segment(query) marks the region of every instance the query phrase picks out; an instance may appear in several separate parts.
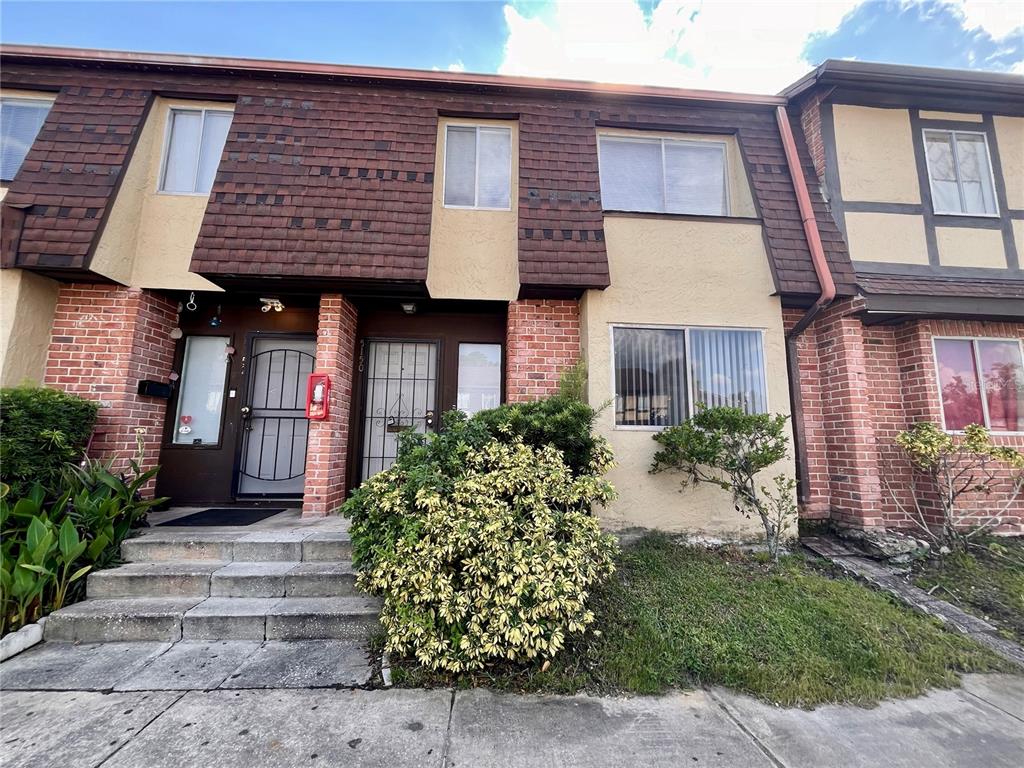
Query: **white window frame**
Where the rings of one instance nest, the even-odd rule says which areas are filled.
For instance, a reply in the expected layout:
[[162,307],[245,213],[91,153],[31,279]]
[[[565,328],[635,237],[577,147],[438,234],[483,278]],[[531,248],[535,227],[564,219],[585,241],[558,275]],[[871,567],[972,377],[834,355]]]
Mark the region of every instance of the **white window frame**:
[[693,389],[694,377],[692,373],[692,365],[690,356],[691,344],[690,330],[760,332],[761,342],[765,365],[765,413],[771,413],[771,404],[769,386],[767,349],[765,342],[767,328],[709,325],[687,325],[618,322],[609,324],[610,364],[610,384],[613,407],[612,420],[612,429],[618,431],[660,432],[668,427],[655,425],[620,425],[615,421],[614,402],[617,397],[616,384],[616,369],[614,335],[616,328],[652,330],[675,330],[684,332],[684,346],[686,381],[686,400],[684,410],[687,419],[693,417],[695,401]]
[[[666,137],[644,137],[626,134],[599,132],[598,137],[598,146],[599,184],[602,191],[602,211],[614,211],[619,209],[609,209],[604,207],[604,179],[602,167],[601,140],[607,138],[616,141],[625,141],[637,143],[659,143],[661,148],[662,182],[661,192],[663,211],[623,211],[631,213],[647,213],[655,215],[696,216],[710,216],[723,218],[732,216],[732,207],[730,177],[729,145],[727,141],[714,139],[704,140],[686,139]],[[721,148],[723,161],[723,190],[725,206],[725,212],[720,214],[674,212],[667,211],[667,175],[665,169],[665,142],[690,146],[705,147],[710,145]]]
[[[996,190],[992,157],[989,146],[987,133],[983,131],[978,131],[923,127],[922,132],[922,144],[928,176],[928,182],[933,214],[943,216],[955,216],[999,218],[1001,214]],[[989,174],[988,178],[995,208],[995,213],[974,213],[950,211],[941,211],[936,208],[936,196],[934,191],[932,170],[928,153],[928,132],[946,134],[952,137],[951,145],[958,192],[962,207],[964,207],[963,183],[960,177],[959,159],[956,135],[970,135],[982,137],[985,148]]]
[[964,430],[947,429],[944,406],[942,400],[942,388],[936,342],[941,340],[964,341],[971,341],[974,355],[975,374],[977,378],[984,422],[983,426],[992,433],[998,435],[1015,436],[1024,435],[1024,431],[1013,431],[995,430],[990,426],[990,419],[982,372],[980,357],[977,344],[986,341],[1005,343],[1016,343],[1021,354],[1022,365],[1024,362],[1024,340],[1002,337],[937,335],[932,337],[932,347],[934,378],[937,389],[938,404],[940,412],[943,431],[952,434],[964,434]]
[[[0,92],[0,106],[4,103],[36,106],[44,104],[48,106],[47,117],[55,102],[56,97],[48,97],[42,96],[38,97],[20,96],[5,96]],[[0,179],[0,185],[5,185],[10,184],[14,178],[6,180]],[[21,165],[18,169],[20,172]]]
[[[512,128],[508,126],[449,122],[445,124],[444,137],[444,151],[442,159],[442,172],[443,176],[442,191],[442,207],[449,209],[464,210],[505,211],[511,211],[513,202],[513,175],[514,171],[513,162]],[[505,207],[498,207],[474,205],[456,205],[446,203],[448,142],[449,129],[454,127],[466,129],[470,128],[476,131],[475,148],[474,201],[479,201],[480,157],[480,144],[479,135],[481,131],[488,132],[506,132],[509,136],[509,205]]]
[[[164,133],[163,146],[161,156],[161,166],[157,184],[156,194],[176,196],[191,196],[208,197],[211,191],[204,192],[194,191],[202,158],[203,147],[202,138],[208,112],[230,114],[233,122],[234,109],[230,109],[192,106],[182,104],[169,106]],[[202,123],[200,128],[199,149],[194,166],[192,178],[192,192],[181,192],[165,190],[164,186],[171,145],[171,137],[175,112],[183,112],[200,113],[202,117]]]

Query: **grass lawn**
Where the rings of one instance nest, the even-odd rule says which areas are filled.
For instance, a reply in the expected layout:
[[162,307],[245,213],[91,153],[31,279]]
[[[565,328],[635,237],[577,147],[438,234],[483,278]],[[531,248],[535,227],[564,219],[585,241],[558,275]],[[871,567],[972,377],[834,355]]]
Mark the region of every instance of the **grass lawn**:
[[776,568],[733,550],[710,551],[678,545],[664,535],[649,535],[623,551],[615,577],[591,596],[598,631],[572,643],[542,671],[541,665],[454,677],[426,672],[412,663],[391,662],[394,684],[412,687],[439,685],[485,685],[501,689],[536,692],[657,693],[673,688],[704,684],[724,685],[784,705],[811,706],[831,702],[873,703],[885,697],[917,695],[930,687],[956,686],[960,672],[1011,670],[1007,664],[970,641],[941,629],[936,623],[849,579],[833,578],[799,556],[788,557]]
[[1024,538],[1010,539],[989,538],[970,548],[969,552],[931,558],[915,566],[913,577],[915,584],[939,598],[955,604],[967,611],[985,619],[996,626],[1009,638],[1024,644]]

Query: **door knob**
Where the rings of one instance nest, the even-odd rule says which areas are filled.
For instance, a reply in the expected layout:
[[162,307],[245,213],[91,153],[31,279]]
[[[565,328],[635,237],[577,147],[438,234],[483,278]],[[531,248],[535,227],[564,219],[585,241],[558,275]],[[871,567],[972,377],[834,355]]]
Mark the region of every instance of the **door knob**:
[[241,407],[240,412],[243,417],[248,417],[251,412],[251,407],[247,405]]
[[428,410],[425,414],[425,424],[429,427],[433,426],[434,422],[434,410]]

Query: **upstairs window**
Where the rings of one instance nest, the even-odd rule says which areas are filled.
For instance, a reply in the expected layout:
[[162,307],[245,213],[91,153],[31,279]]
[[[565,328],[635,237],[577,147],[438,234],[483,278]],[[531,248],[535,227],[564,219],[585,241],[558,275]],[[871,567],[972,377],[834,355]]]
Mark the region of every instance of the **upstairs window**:
[[1021,342],[1014,339],[986,339],[934,338],[935,356],[945,430],[958,431],[974,423],[998,432],[1024,432],[1024,360]]
[[199,109],[172,109],[168,127],[168,137],[159,191],[180,194],[208,194],[211,189],[233,116],[231,111]]
[[31,146],[43,124],[52,105],[52,101],[43,99],[4,98],[0,100],[0,181],[12,181],[25,159]]
[[615,424],[626,427],[659,428],[675,425],[694,413],[698,404],[709,407],[726,406],[739,408],[748,413],[767,413],[767,390],[762,331],[734,329],[624,327],[613,327]]
[[604,210],[725,216],[729,214],[726,163],[726,145],[722,142],[601,136],[599,142],[600,180],[602,202]]
[[995,199],[992,170],[985,135],[981,133],[943,130],[925,130],[924,134],[928,169],[934,209],[936,214],[996,215],[998,211]]
[[511,129],[499,127],[449,125],[446,129],[444,171],[444,206],[449,207],[506,210],[511,208]]

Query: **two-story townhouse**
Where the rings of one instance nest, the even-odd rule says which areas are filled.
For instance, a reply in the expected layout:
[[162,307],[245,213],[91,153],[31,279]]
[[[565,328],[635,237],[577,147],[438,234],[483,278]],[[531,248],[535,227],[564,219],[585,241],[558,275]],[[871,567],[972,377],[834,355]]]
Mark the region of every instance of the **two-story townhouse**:
[[[790,395],[783,310],[806,315],[829,284],[843,297],[854,296],[853,277],[839,230],[804,184],[813,164],[782,97],[295,63],[6,46],[2,52],[3,198],[4,384],[39,381],[100,400],[103,406],[93,454],[125,458],[141,443],[145,463],[162,465],[157,490],[180,505],[271,498],[301,500],[305,514],[325,514],[364,478],[391,464],[399,431],[437,429],[440,414],[456,406],[468,412],[555,392],[562,369],[583,357],[589,365],[589,399],[602,409],[598,429],[610,439],[619,463],[611,477],[621,496],[604,514],[609,526],[647,525],[725,535],[745,530],[727,495],[711,487],[679,493],[678,478],[648,475],[655,431],[681,420],[702,402],[789,413]],[[306,419],[307,377],[313,371],[331,379],[326,419]]]
[[[829,61],[784,91],[805,132],[821,193],[846,240],[856,277],[857,296],[833,302],[798,339],[800,376],[794,381],[803,468],[803,510],[806,517],[829,517],[852,526],[913,528],[913,478],[892,439],[915,422],[931,421],[954,433],[973,423],[986,425],[1000,444],[1024,448],[1024,78],[1014,75],[836,61]],[[1007,509],[1003,530],[1024,532],[1024,502]],[[975,498],[980,522],[1002,503],[998,499]],[[787,328],[798,322],[797,314],[787,312]],[[917,496],[927,499],[927,489],[917,488]]]

